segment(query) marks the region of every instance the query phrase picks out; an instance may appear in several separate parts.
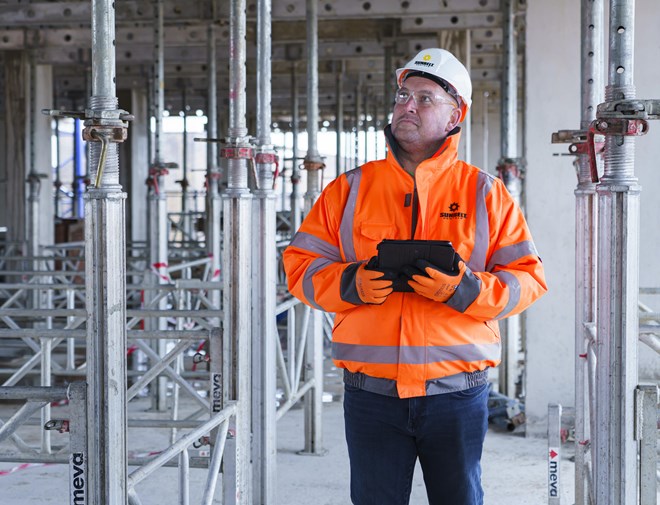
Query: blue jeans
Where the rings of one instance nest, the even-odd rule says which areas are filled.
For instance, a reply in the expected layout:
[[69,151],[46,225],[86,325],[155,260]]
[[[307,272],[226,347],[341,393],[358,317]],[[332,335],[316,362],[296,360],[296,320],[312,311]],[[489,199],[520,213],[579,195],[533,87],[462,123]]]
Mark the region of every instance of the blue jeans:
[[351,471],[351,498],[354,505],[407,505],[409,501],[415,464],[418,457],[423,473],[429,505],[483,505],[480,459],[488,422],[488,383],[468,390],[451,393],[404,399],[381,395],[345,385],[344,408],[345,428]]

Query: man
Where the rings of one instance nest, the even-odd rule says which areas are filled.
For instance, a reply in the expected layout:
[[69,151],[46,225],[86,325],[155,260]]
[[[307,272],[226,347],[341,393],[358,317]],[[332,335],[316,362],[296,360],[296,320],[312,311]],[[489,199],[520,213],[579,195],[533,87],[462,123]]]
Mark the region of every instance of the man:
[[[355,505],[401,505],[408,504],[415,462],[419,457],[430,505],[482,505],[480,458],[487,425],[487,370],[500,362],[500,339],[497,320],[523,311],[546,291],[543,269],[522,213],[500,180],[456,158],[460,127],[470,106],[472,85],[467,70],[450,52],[435,48],[422,51],[396,73],[398,86],[391,124],[384,129],[389,146],[387,159],[370,162],[337,178],[325,189],[283,255],[291,293],[314,308],[336,313],[332,347],[334,363],[344,369],[345,394],[344,398],[345,426],[351,469],[351,498]],[[404,269],[412,292],[393,290],[392,276],[378,270],[373,258],[382,239],[450,240],[458,254],[452,267],[443,267],[422,260]]]

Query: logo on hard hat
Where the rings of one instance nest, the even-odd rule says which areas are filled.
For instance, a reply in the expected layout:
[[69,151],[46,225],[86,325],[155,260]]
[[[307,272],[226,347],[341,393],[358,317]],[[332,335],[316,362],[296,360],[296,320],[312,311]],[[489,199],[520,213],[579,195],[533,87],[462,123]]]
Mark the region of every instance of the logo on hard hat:
[[429,54],[427,54],[422,57],[422,58],[424,61],[428,61],[431,60],[431,55]]
[[422,61],[418,60],[414,62],[415,65],[427,67],[433,67],[434,65],[434,63],[427,61]]

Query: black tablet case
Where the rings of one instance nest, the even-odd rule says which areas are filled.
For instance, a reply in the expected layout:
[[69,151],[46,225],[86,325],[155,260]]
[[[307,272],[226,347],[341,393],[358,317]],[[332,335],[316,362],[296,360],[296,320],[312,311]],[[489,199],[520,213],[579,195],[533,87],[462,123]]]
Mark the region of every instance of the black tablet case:
[[452,271],[456,253],[450,241],[438,240],[399,240],[385,239],[377,245],[378,255],[378,269],[398,272],[393,284],[394,291],[409,292],[413,291],[407,283],[408,277],[403,274],[402,267],[406,265],[415,266],[416,259],[424,259],[446,271]]

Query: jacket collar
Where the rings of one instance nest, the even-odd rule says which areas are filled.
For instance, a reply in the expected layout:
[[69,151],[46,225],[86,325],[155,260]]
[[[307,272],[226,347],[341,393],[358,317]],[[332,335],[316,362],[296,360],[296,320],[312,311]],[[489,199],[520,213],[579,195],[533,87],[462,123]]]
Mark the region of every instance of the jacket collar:
[[[444,165],[448,162],[450,163],[456,160],[458,156],[458,147],[460,139],[461,130],[460,126],[456,126],[448,135],[440,147],[432,157],[419,164],[420,165],[430,160],[437,161],[432,165],[438,167]],[[388,145],[387,159],[396,162],[397,165],[402,168],[402,165],[399,160],[399,155],[401,148],[391,132],[391,124],[388,124],[384,130],[385,137]]]

